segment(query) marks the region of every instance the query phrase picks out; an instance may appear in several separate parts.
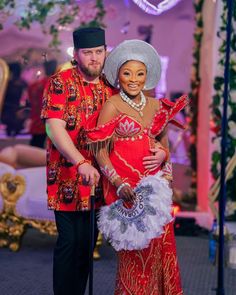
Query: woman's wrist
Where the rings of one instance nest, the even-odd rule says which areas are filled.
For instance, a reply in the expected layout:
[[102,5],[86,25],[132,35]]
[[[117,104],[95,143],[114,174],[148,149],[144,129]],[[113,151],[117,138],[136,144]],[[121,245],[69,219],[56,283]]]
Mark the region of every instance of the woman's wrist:
[[123,179],[119,176],[117,179],[116,178],[114,182],[112,182],[112,186],[113,185],[117,188],[123,183]]
[[117,187],[123,182],[122,178],[117,173],[115,169],[111,166],[106,165],[104,166],[100,166],[100,169],[103,175],[108,179],[111,184]]
[[126,182],[124,182],[120,184],[117,189],[116,193],[119,198],[120,196],[120,192],[123,187],[128,186],[130,187],[130,184]]

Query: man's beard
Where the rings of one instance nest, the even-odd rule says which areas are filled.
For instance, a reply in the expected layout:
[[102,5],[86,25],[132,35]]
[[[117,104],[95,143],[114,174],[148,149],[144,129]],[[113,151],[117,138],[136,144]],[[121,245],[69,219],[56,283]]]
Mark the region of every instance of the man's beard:
[[88,67],[84,66],[79,60],[78,62],[78,66],[82,73],[86,76],[92,78],[97,78],[99,75],[100,77],[100,75],[102,71],[103,65],[102,66],[98,66],[100,67],[96,70],[92,70]]

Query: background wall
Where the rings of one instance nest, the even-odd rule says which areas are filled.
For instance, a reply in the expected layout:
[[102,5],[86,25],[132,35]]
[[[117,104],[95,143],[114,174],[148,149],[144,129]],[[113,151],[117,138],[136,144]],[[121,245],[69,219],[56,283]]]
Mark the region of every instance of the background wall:
[[[158,16],[149,15],[143,11],[131,1],[104,0],[105,6],[110,6],[109,12],[104,20],[107,25],[107,44],[112,47],[126,39],[144,39],[144,36],[138,33],[138,27],[153,25],[153,31],[151,44],[156,48],[160,55],[169,57],[169,65],[167,73],[167,97],[172,92],[188,92],[190,89],[190,69],[192,60],[193,30],[195,25],[194,16],[193,1],[187,0],[183,0],[172,9]],[[16,60],[25,61],[32,64],[40,64],[43,60],[45,52],[48,58],[55,57],[61,62],[67,61],[69,57],[66,52],[67,48],[72,46],[72,41],[71,32],[76,25],[70,28],[70,31],[61,31],[61,38],[62,42],[60,54],[48,48],[50,37],[43,34],[39,25],[34,25],[31,30],[19,31],[13,24],[13,18],[6,21],[4,31],[0,31],[0,56],[8,60]],[[80,4],[85,5],[89,2],[82,0]],[[48,22],[53,22],[53,17]],[[130,26],[125,26],[128,21]],[[122,32],[127,30],[126,35]],[[30,52],[25,51],[32,48]]]

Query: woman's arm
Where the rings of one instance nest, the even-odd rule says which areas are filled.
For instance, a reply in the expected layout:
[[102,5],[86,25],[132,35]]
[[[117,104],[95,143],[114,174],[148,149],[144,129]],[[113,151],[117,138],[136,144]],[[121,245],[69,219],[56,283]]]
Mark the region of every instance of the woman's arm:
[[[104,142],[99,148],[95,156],[98,164],[99,165],[102,172],[107,179],[117,188],[118,192],[118,197],[122,198],[126,200],[131,201],[135,198],[135,195],[128,183],[125,183],[122,178],[118,175],[110,160],[109,155],[109,144],[108,142]],[[105,124],[116,117],[119,113],[115,106],[111,102],[107,101],[103,107],[103,108],[100,113],[97,126]]]

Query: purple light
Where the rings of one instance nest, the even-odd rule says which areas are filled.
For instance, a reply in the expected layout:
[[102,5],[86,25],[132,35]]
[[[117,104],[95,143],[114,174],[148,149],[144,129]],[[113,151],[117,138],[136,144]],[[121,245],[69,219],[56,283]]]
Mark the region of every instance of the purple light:
[[130,1],[128,0],[124,0],[124,3],[127,8],[130,8]]

